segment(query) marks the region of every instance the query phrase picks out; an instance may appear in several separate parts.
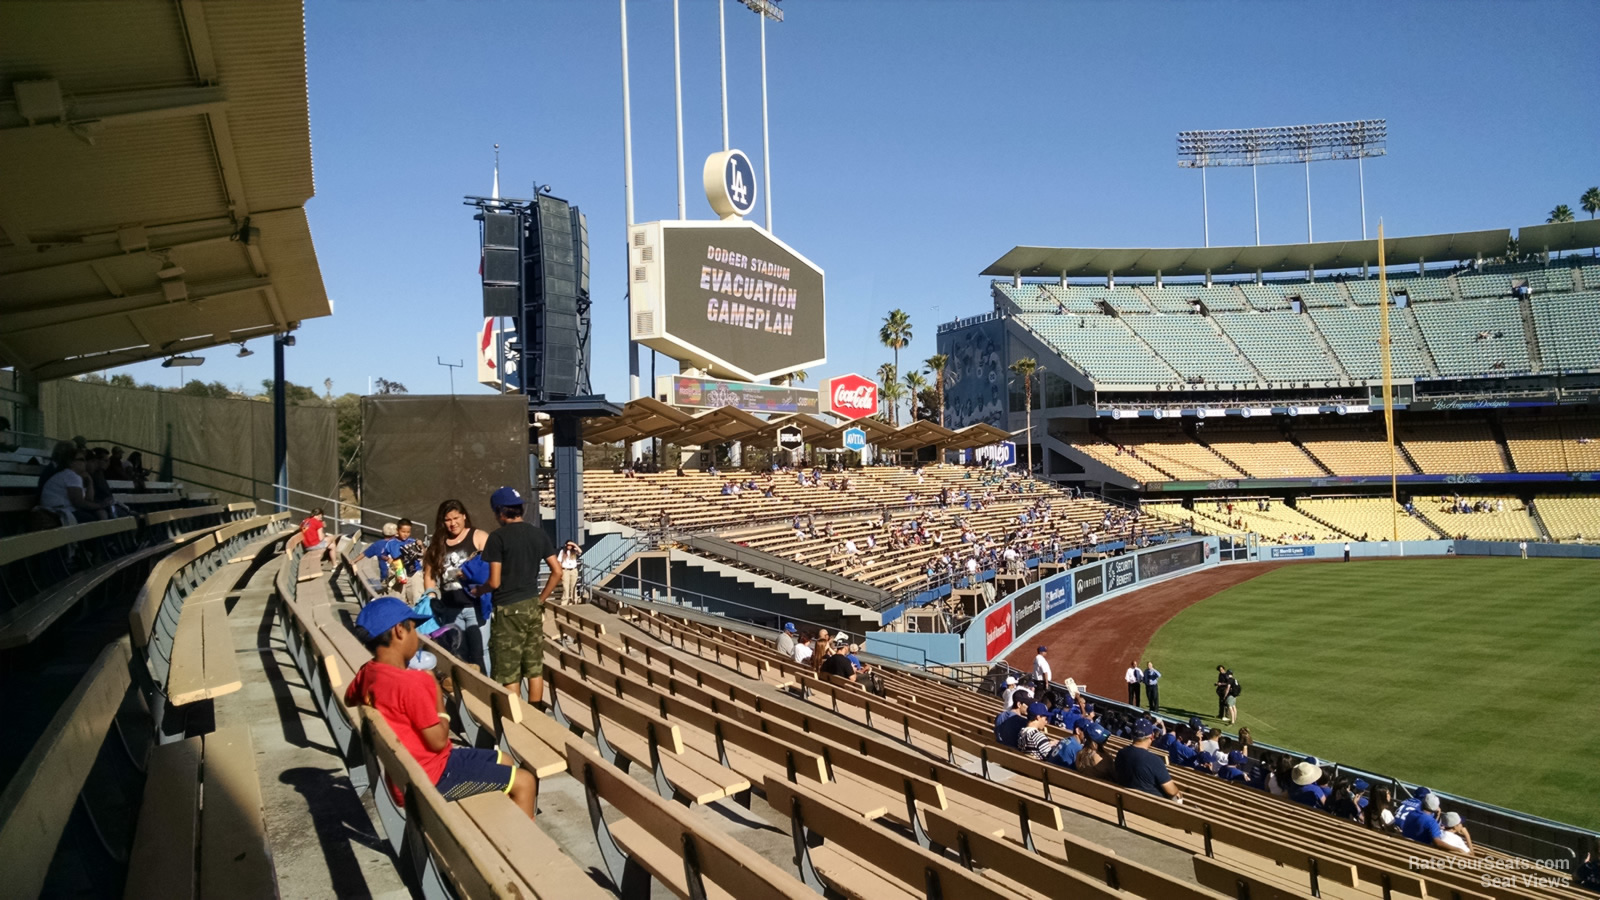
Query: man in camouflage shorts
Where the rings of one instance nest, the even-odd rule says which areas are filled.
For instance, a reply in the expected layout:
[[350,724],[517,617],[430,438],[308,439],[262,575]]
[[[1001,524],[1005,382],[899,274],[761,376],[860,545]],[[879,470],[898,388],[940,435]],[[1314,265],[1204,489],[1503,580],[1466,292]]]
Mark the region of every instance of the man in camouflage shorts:
[[[523,497],[513,487],[502,487],[493,493],[490,501],[501,527],[487,538],[481,558],[490,565],[490,574],[481,591],[492,591],[495,607],[490,639],[491,676],[514,691],[519,691],[523,680],[527,678],[529,701],[542,702],[543,606],[560,582],[561,568],[552,540],[540,526],[524,521]],[[537,588],[541,562],[550,569],[542,591]]]

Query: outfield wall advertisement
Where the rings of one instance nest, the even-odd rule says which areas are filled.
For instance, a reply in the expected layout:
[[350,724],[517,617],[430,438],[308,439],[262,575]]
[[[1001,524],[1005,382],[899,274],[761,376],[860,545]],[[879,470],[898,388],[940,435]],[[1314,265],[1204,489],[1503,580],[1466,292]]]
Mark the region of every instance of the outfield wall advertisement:
[[1210,537],[1169,546],[1160,546],[1065,571],[1015,592],[993,605],[980,616],[978,622],[983,628],[981,650],[975,629],[970,629],[963,641],[963,658],[967,661],[992,661],[1003,657],[1033,632],[1087,603],[1112,597],[1130,590],[1147,581],[1219,563],[1218,539]]

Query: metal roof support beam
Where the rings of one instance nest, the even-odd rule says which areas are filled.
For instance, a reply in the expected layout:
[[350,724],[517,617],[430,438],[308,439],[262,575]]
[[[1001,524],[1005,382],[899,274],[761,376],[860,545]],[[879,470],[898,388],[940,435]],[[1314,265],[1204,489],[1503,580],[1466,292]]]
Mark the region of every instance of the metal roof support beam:
[[[10,334],[16,335],[43,328],[59,327],[70,320],[72,324],[87,327],[100,319],[130,314],[148,308],[157,308],[169,305],[164,292],[158,290],[128,296],[83,298],[50,302],[26,310],[8,310],[0,314],[0,328]],[[182,302],[191,304],[272,287],[270,280],[262,278],[242,278],[232,280],[189,285],[189,297]],[[80,310],[67,315],[64,311],[71,307],[91,307],[116,303],[120,308],[84,316]]]
[[73,97],[67,106],[65,122],[31,123],[22,116],[15,99],[0,100],[0,130],[34,127],[52,127],[63,124],[74,127],[87,127],[150,121],[205,114],[225,109],[227,102],[225,91],[219,86],[150,89]]

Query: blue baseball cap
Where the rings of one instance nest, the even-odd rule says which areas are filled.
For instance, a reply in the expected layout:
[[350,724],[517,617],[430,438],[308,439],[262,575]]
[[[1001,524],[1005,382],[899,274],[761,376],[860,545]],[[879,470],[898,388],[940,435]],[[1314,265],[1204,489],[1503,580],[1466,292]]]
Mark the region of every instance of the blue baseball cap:
[[419,614],[401,599],[391,596],[382,596],[375,599],[362,608],[356,619],[357,636],[366,644],[370,644],[379,637],[404,621],[426,622],[429,616]]
[[785,622],[783,629],[784,631],[790,633],[795,633],[797,629],[793,622]]
[[1049,708],[1044,703],[1038,702],[1032,702],[1027,709],[1027,713],[1030,719],[1033,718],[1047,716],[1049,712]]
[[514,488],[509,486],[502,486],[493,493],[490,499],[491,508],[497,511],[503,507],[523,505],[524,501],[521,494]]
[[1357,778],[1352,784],[1351,788],[1353,792],[1363,792],[1368,790],[1370,786],[1364,779]]
[[1227,759],[1229,765],[1238,766],[1249,764],[1249,757],[1245,753],[1236,750],[1229,753]]
[[1133,735],[1134,739],[1141,739],[1155,735],[1157,731],[1156,724],[1152,720],[1146,719],[1141,719],[1133,725]]
[[1090,741],[1097,744],[1102,743],[1109,737],[1109,732],[1102,726],[1098,723],[1092,721],[1087,723],[1085,730],[1086,735]]
[[1036,648],[1036,652],[1040,653],[1044,653],[1048,651],[1048,647],[1044,645],[1040,645]]

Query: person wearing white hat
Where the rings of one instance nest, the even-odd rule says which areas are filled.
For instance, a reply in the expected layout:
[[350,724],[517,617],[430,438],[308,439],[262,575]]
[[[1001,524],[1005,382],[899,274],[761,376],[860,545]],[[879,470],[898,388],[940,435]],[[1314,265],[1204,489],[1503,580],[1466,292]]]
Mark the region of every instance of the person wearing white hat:
[[1001,699],[1009,701],[1012,693],[1016,688],[1018,681],[1014,675],[1008,675],[1002,684],[999,693]]
[[1291,780],[1293,784],[1288,793],[1288,799],[1311,808],[1321,810],[1326,809],[1328,794],[1326,789],[1316,783],[1323,777],[1323,771],[1319,766],[1307,761],[1302,761],[1294,766],[1291,771]]

